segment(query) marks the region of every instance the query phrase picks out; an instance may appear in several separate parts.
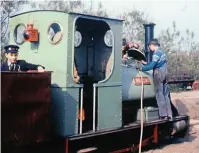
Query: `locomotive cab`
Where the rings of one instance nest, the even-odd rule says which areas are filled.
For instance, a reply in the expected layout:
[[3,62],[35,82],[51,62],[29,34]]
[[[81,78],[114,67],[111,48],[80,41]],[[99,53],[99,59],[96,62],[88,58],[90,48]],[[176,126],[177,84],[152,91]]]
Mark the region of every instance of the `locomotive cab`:
[[[79,97],[83,99],[83,110],[85,110],[84,117],[82,115],[82,119],[86,117],[85,121],[83,121],[83,125],[84,129],[91,130],[93,125],[93,111],[93,102],[96,90],[94,92],[94,85],[98,85],[99,83],[108,81],[110,78],[112,73],[114,56],[113,43],[112,31],[111,31],[109,26],[106,21],[102,20],[98,20],[86,17],[78,17],[75,21],[75,27],[74,32],[75,36],[74,43],[74,63],[77,69],[78,73],[80,77],[80,83],[83,87],[83,97]],[[82,108],[81,107],[79,112],[81,117],[81,112]]]
[[[72,69],[74,66],[74,61],[76,61],[77,70],[79,75],[81,79],[79,84],[73,84],[73,87],[77,88],[76,90],[79,94],[78,100],[77,115],[81,114],[76,123],[77,127],[76,132],[81,134],[83,128],[86,131],[91,130],[94,132],[98,130],[113,128],[117,128],[122,126],[121,115],[122,117],[122,112],[121,108],[122,104],[121,97],[122,97],[121,86],[122,86],[121,79],[121,71],[120,67],[121,61],[121,33],[117,33],[122,29],[122,20],[113,19],[93,16],[79,14],[73,13],[69,13],[69,21],[68,30],[72,32],[69,34],[69,38],[72,38],[72,40],[67,39],[69,44],[74,44],[74,46],[68,46],[68,50],[72,51],[71,58],[72,56]],[[81,120],[83,108],[85,111],[85,120]],[[110,91],[114,92],[114,97],[113,95]],[[110,106],[113,109],[109,109]]]
[[92,79],[94,84],[95,83],[96,83],[103,80],[108,79],[112,71],[113,64],[114,52],[112,45],[113,42],[109,42],[114,40],[112,40],[112,38],[107,42],[109,46],[107,46],[103,40],[108,38],[105,38],[112,35],[109,25],[104,21],[89,19],[81,17],[80,17],[76,19],[75,27],[74,54],[74,60],[76,60],[77,67],[78,71],[78,73],[81,77],[82,78],[88,77]]
[[[121,119],[122,113],[122,93],[121,88],[122,84],[121,67],[121,33],[123,22],[122,20],[99,17],[73,13],[67,13],[55,11],[33,11],[16,15],[11,17],[9,26],[10,28],[10,43],[20,45],[20,52],[19,57],[33,63],[39,63],[45,66],[47,71],[53,71],[52,75],[51,92],[51,101],[52,109],[51,114],[53,130],[56,135],[67,136],[82,133],[82,129],[86,126],[86,131],[90,130],[94,131],[103,129],[121,127],[122,123]],[[74,66],[76,66],[80,79],[79,83],[74,83]],[[83,108],[85,111],[85,120],[81,120]]]

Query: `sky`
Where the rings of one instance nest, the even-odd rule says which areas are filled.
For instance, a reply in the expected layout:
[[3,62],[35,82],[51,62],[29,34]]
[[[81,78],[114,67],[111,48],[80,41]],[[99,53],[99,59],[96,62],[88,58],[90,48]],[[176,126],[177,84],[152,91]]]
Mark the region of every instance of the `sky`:
[[[197,21],[197,20],[199,13],[199,0],[92,0],[92,4],[94,9],[97,9],[99,1],[100,2],[101,1],[104,8],[106,9],[109,16],[114,18],[118,15],[124,12],[130,11],[134,8],[135,8],[144,12],[148,17],[149,22],[153,22],[156,24],[154,32],[154,36],[157,37],[161,32],[161,30],[163,30],[169,27],[172,27],[172,22],[175,21],[176,23],[177,29],[180,30],[181,34],[184,35],[186,34],[186,30],[187,28],[195,33],[195,40],[199,42],[199,21]],[[91,0],[82,0],[86,5],[86,7],[89,7],[91,3],[90,4]],[[25,7],[22,11],[22,12],[31,10],[30,9],[30,7]]]
[[149,22],[153,22],[156,24],[154,34],[156,38],[160,33],[160,31],[169,27],[172,27],[172,21],[176,22],[177,29],[179,29],[182,35],[186,35],[186,30],[187,28],[195,33],[195,40],[199,41],[199,22],[198,18],[199,12],[199,0],[94,0],[94,4],[92,4],[97,6],[97,2],[101,1],[103,5],[107,10],[108,14],[112,17],[117,16],[115,15],[123,12],[130,11],[134,8],[145,12],[148,17],[149,21]]

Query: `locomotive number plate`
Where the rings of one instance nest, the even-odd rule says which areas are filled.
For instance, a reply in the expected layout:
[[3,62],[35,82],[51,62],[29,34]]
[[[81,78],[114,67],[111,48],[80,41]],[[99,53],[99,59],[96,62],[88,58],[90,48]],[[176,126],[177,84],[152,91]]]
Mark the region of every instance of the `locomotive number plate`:
[[[141,79],[141,77],[135,77],[133,80],[134,84],[137,85],[137,86],[142,84]],[[150,85],[151,84],[149,79],[147,77],[143,77],[143,84],[146,85]]]

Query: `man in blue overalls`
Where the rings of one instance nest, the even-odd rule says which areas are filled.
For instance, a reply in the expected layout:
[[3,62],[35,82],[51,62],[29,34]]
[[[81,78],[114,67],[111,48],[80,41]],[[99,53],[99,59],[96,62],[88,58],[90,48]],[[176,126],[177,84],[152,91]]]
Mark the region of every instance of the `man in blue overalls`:
[[141,67],[137,67],[142,71],[148,71],[153,69],[154,84],[155,86],[156,98],[159,109],[159,114],[161,119],[172,119],[172,115],[171,102],[169,96],[170,93],[168,88],[167,81],[168,72],[167,69],[167,58],[165,53],[161,48],[160,50],[160,45],[157,39],[152,39],[149,43],[149,48],[153,53],[152,60],[153,61],[147,64],[146,62],[142,61],[143,65]]

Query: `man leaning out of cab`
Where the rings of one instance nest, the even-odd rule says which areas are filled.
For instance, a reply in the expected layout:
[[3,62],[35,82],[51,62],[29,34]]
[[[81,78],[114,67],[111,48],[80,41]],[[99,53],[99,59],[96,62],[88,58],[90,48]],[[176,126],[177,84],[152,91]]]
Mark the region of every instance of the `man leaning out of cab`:
[[1,71],[22,71],[37,70],[39,72],[44,72],[44,67],[40,65],[37,65],[29,63],[24,60],[18,60],[18,56],[19,48],[17,45],[8,45],[4,47],[5,51],[5,55],[7,59],[8,60],[4,63],[2,63],[1,67]]

